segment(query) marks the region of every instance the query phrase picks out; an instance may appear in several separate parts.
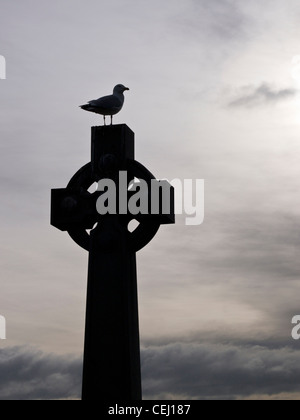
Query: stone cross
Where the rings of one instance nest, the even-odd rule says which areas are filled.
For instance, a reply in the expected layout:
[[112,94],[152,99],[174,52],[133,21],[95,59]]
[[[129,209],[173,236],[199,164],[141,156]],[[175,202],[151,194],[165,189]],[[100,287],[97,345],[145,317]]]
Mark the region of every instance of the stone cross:
[[[92,127],[92,145],[91,162],[81,168],[72,178],[66,188],[52,190],[51,203],[51,224],[62,231],[67,231],[73,240],[89,253],[85,340],[82,396],[82,400],[116,401],[142,400],[140,360],[140,351],[136,262],[136,253],[149,243],[157,233],[161,224],[175,224],[174,207],[174,190],[167,181],[159,181],[142,165],[135,160],[134,134],[127,126],[123,125]],[[108,189],[99,189],[93,193],[88,191],[94,183],[105,183],[114,182],[116,196],[112,206],[105,200]],[[149,188],[145,194],[132,187],[134,179],[138,179]],[[132,233],[129,229],[128,224],[134,219],[140,224]],[[100,203],[108,209],[115,208],[113,213],[98,210]],[[130,212],[130,201],[142,210]]]

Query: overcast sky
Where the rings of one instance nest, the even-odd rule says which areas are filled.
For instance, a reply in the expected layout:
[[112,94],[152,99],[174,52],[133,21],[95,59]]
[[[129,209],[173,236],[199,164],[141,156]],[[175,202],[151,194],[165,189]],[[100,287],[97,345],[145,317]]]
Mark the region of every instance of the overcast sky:
[[202,226],[185,226],[181,216],[175,226],[163,226],[151,244],[138,254],[138,274],[144,398],[241,399],[277,399],[300,398],[300,343],[291,339],[291,318],[300,312],[300,7],[299,0],[209,0],[84,0],[0,0],[0,54],[6,58],[7,80],[0,80],[0,194],[1,255],[0,312],[7,319],[7,341],[0,341],[0,399],[75,398],[80,397],[87,271],[87,253],[74,244],[67,234],[49,226],[50,188],[64,188],[72,175],[90,159],[90,126],[102,124],[102,117],[81,111],[79,105],[109,93],[118,82],[129,86],[122,112],[114,118],[115,123],[126,123],[136,134],[136,157],[159,178],[205,179],[205,220]]

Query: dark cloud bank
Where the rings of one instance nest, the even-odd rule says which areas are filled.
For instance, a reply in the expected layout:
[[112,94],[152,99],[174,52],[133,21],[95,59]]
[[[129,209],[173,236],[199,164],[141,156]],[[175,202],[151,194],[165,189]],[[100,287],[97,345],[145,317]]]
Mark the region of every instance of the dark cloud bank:
[[[284,393],[286,394],[300,392],[300,351],[293,342],[290,347],[283,343],[240,343],[229,342],[205,344],[203,338],[203,343],[194,341],[187,343],[174,342],[169,344],[149,345],[142,348],[143,393],[145,399],[236,399],[262,395],[270,397]],[[81,357],[62,356],[51,354],[47,354],[25,347],[4,348],[0,352],[0,400],[73,399],[80,399],[82,361]]]
[[79,392],[81,379],[82,359],[68,356],[60,356],[52,354],[45,354],[37,350],[26,347],[13,347],[0,350],[0,400],[31,400],[40,399],[44,400],[51,399],[65,399],[79,397]]

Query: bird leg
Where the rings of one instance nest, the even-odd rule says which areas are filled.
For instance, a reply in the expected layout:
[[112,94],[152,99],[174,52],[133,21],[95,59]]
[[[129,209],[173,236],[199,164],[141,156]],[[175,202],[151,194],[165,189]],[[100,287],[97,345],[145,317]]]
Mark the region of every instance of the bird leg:
[[106,126],[106,119],[105,115],[103,115],[104,121],[104,126]]
[[113,115],[111,115],[111,125],[113,125]]

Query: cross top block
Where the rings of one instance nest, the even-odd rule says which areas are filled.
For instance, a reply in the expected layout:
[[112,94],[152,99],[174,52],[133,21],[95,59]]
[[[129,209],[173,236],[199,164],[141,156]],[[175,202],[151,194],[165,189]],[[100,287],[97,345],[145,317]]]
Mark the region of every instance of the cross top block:
[[[134,134],[127,125],[121,125],[92,127],[91,156],[91,162],[81,168],[72,178],[66,188],[52,190],[51,207],[51,224],[60,230],[67,231],[76,243],[88,251],[90,250],[90,234],[86,231],[93,229],[96,224],[106,225],[117,224],[122,228],[127,230],[128,247],[135,253],[150,242],[157,232],[161,224],[170,224],[175,223],[174,205],[174,188],[166,181],[157,181],[149,170],[135,160]],[[113,182],[115,187],[115,207],[116,211],[112,214],[99,214],[97,207],[98,200],[105,202],[104,197],[105,191],[98,190],[92,194],[88,190],[93,184],[101,182]],[[139,194],[137,198],[133,197],[135,192],[129,189],[136,177],[148,187],[146,195]],[[144,211],[130,213],[130,201],[140,203],[143,199]],[[127,229],[131,220],[136,220],[140,223],[132,233]],[[108,252],[115,247],[108,240],[106,248],[104,240],[103,246]],[[104,236],[109,236],[109,228]],[[154,191],[160,195],[154,197]]]

